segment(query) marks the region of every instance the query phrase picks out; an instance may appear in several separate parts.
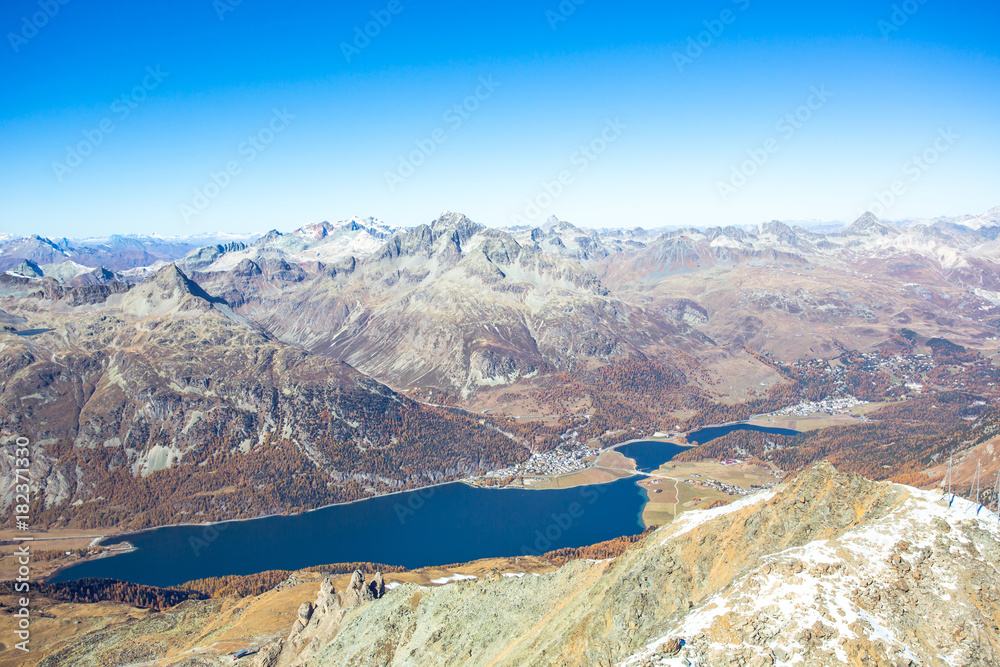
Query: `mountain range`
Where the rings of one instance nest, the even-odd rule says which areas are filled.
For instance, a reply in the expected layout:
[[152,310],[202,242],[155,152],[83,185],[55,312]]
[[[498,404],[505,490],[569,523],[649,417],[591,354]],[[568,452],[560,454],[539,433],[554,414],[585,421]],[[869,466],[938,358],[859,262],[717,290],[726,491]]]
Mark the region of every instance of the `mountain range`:
[[[898,347],[903,332],[983,350],[1000,335],[1000,228],[996,209],[979,217],[892,224],[867,213],[841,231],[821,233],[779,222],[702,230],[582,229],[555,219],[539,228],[491,229],[455,212],[408,230],[367,217],[239,238],[113,237],[79,242],[28,237],[0,245],[0,311],[5,332],[0,334],[0,425],[4,438],[32,432],[40,449],[32,465],[44,495],[43,520],[54,524],[153,526],[189,517],[222,518],[302,509],[506,468],[577,433],[611,443],[623,429],[640,434],[710,423],[711,416],[782,408],[815,393],[869,396],[873,384],[897,397],[920,384],[861,365],[841,384],[787,384],[791,364]],[[296,476],[280,480],[266,467],[280,455]],[[14,486],[3,482],[0,497],[9,504]],[[125,509],[141,496],[139,512]]]

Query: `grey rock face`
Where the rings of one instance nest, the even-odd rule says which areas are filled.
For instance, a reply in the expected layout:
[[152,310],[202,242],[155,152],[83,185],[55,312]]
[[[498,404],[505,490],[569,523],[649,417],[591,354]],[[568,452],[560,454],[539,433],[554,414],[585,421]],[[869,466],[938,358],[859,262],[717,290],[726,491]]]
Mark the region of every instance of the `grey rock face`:
[[355,571],[346,590],[342,592],[340,598],[341,608],[347,610],[357,606],[367,601],[375,599],[375,596],[370,588],[366,584],[364,575],[359,571]]
[[371,592],[374,599],[378,599],[384,596],[386,591],[383,577],[381,572],[376,572],[372,581],[368,585],[368,587]]
[[256,655],[253,663],[254,667],[276,667],[280,653],[284,643],[279,640],[264,646]]

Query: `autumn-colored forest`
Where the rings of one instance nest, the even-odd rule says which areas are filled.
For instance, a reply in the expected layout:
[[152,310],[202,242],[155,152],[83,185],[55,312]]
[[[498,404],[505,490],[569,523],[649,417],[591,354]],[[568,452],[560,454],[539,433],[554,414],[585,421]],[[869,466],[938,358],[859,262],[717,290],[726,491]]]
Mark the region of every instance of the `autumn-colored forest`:
[[[188,600],[205,599],[209,596],[194,591],[178,589],[166,589],[106,579],[87,578],[75,581],[49,584],[37,583],[32,584],[32,594],[58,602],[89,603],[104,601],[118,602],[139,608],[161,610],[169,608]],[[12,582],[0,583],[0,595],[14,595]]]
[[736,431],[675,456],[676,461],[689,461],[730,458],[757,459],[774,465],[790,474],[798,471],[814,462],[825,459],[843,471],[857,473],[874,480],[891,480],[903,483],[924,485],[933,481],[920,472],[950,453],[962,450],[993,436],[1000,414],[978,396],[965,392],[947,392],[890,405],[868,416],[868,422],[827,428],[794,436],[784,436],[748,431]]
[[656,530],[656,527],[650,527],[641,533],[633,536],[625,536],[588,546],[576,548],[563,548],[546,553],[541,557],[558,565],[562,565],[572,560],[587,559],[601,560],[619,557],[633,545],[643,539],[648,535]]
[[[260,595],[271,590],[289,578],[293,571],[273,570],[249,575],[235,575],[194,580],[173,588],[162,588],[125,582],[109,579],[87,578],[69,582],[32,584],[32,594],[58,602],[87,603],[106,601],[124,604],[139,608],[161,610],[169,608],[188,600],[200,600],[212,598],[231,597],[240,598]],[[404,572],[406,568],[390,565],[365,562],[352,562],[307,567],[305,571],[326,574],[348,574],[358,570],[366,574]],[[14,595],[13,582],[0,582],[0,595]]]
[[200,522],[297,512],[333,503],[348,502],[383,493],[420,487],[428,483],[427,471],[439,471],[434,481],[460,478],[525,460],[530,452],[492,427],[469,428],[470,416],[442,409],[418,408],[411,405],[397,411],[369,416],[372,430],[382,433],[361,445],[327,436],[315,438],[312,456],[290,440],[270,432],[263,442],[246,453],[220,440],[191,451],[178,464],[145,476],[135,476],[115,448],[68,448],[60,456],[69,464],[94,471],[93,502],[45,506],[43,497],[37,497],[32,507],[33,519],[40,524],[52,525],[72,523],[82,528],[116,526],[131,530],[185,522]]

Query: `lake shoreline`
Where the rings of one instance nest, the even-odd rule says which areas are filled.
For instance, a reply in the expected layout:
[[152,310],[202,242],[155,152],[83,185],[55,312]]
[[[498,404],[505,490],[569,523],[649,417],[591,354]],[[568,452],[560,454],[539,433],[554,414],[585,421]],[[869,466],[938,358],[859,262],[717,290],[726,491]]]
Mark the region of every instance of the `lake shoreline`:
[[645,528],[640,519],[646,498],[631,480],[623,479],[619,483],[598,487],[558,490],[551,494],[507,493],[499,489],[484,489],[454,482],[441,486],[436,494],[411,492],[407,499],[375,498],[370,506],[344,505],[327,508],[327,514],[306,513],[290,517],[276,516],[262,522],[243,521],[222,527],[195,525],[169,530],[154,530],[115,539],[115,545],[127,539],[137,550],[107,559],[80,560],[52,574],[48,584],[97,576],[159,587],[177,587],[187,581],[208,577],[251,574],[275,569],[292,571],[323,563],[376,562],[398,565],[411,569],[449,563],[464,563],[483,558],[535,555],[557,549],[581,547],[640,532]]
[[[325,510],[350,507],[359,503],[385,499],[405,494],[417,494],[425,500],[438,488],[458,485],[478,490],[511,491],[555,491],[605,486],[619,481],[635,479],[642,476],[637,470],[627,475],[613,480],[597,481],[563,489],[539,488],[529,486],[519,487],[484,487],[474,483],[478,478],[467,478],[451,480],[414,488],[380,494],[350,501],[332,503],[294,513],[274,513],[249,517],[212,521],[177,523],[117,533],[104,538],[98,544],[104,547],[105,540],[115,540],[116,545],[127,541],[129,537],[152,533],[171,528],[193,528],[210,529],[215,526],[226,525],[236,525],[269,519],[303,517]],[[667,444],[686,450],[694,448],[699,444],[671,442],[671,438],[685,437],[707,429],[727,428],[741,426],[759,428],[745,420],[724,424],[707,426],[681,434],[671,434],[657,438],[650,436],[630,439],[594,452],[598,456],[633,444],[645,442]],[[65,570],[84,563],[119,556],[129,551],[122,551],[114,553],[70,563],[55,570],[44,579],[49,582]],[[639,510],[640,524],[645,525],[641,518],[643,509],[650,499],[644,488],[640,487],[644,500]],[[568,474],[576,474],[599,467],[596,460],[588,467]],[[557,479],[566,475],[560,475],[550,479]]]
[[[183,527],[207,527],[230,523],[237,523],[277,517],[289,517],[300,516],[334,507],[347,506],[380,498],[384,498],[409,493],[413,493],[454,484],[463,484],[475,488],[487,488],[475,485],[472,481],[482,478],[477,477],[469,478],[467,477],[403,490],[377,494],[364,498],[349,501],[335,502],[293,513],[273,513],[248,517],[199,522],[188,522],[174,523],[121,532],[114,535],[109,535],[104,539],[111,539],[168,528]],[[638,438],[622,442],[601,450],[594,450],[598,455],[636,442],[653,441],[659,442],[662,440],[651,437]],[[494,487],[498,490],[545,490],[526,487],[514,489],[507,487]],[[670,443],[693,449],[697,445],[681,445],[677,443]],[[707,428],[725,427],[732,424],[702,427]],[[97,528],[97,530],[111,531],[115,528]],[[703,429],[695,429],[689,433],[694,433]],[[581,470],[588,470],[595,466],[591,466]],[[601,482],[605,484],[611,482]]]

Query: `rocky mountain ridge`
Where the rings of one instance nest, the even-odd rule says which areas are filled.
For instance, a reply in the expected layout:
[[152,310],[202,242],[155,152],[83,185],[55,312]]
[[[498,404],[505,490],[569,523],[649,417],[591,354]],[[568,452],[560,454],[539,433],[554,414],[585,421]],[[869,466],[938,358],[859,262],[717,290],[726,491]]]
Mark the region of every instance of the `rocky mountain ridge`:
[[[936,244],[959,252],[995,240],[1000,232],[1000,206],[983,214],[886,222],[869,212],[837,231],[818,232],[800,224],[775,221],[756,225],[700,228],[680,227],[673,229],[613,228],[585,229],[553,217],[542,227],[489,228],[511,235],[520,245],[587,264],[641,250],[655,241],[670,239],[705,240],[714,248],[816,254],[846,246],[856,248],[862,255],[882,252],[905,241],[900,253],[924,251]],[[418,229],[393,226],[375,218],[355,217],[347,221],[311,223],[285,235],[275,230],[263,235],[203,234],[185,237],[133,236],[114,235],[104,238],[75,240],[12,236],[0,240],[0,270],[10,270],[26,259],[57,274],[56,266],[70,262],[89,268],[103,267],[115,271],[155,266],[157,262],[179,260],[186,270],[227,271],[266,248],[292,263],[316,262],[331,263],[354,257],[357,261],[377,252],[386,241]],[[459,215],[447,211],[430,226]]]
[[[284,340],[345,361],[393,386],[435,388],[465,399],[490,388],[510,386],[526,376],[603,364],[640,352],[680,348],[689,354],[711,354],[703,343],[714,341],[767,345],[762,315],[775,307],[823,319],[850,312],[845,324],[899,323],[915,317],[902,308],[879,315],[893,299],[880,292],[861,303],[846,297],[867,274],[946,289],[953,304],[961,297],[967,318],[982,321],[994,306],[994,270],[1000,260],[988,229],[960,230],[915,226],[906,229],[884,224],[869,214],[841,233],[821,234],[775,221],[749,229],[733,227],[648,234],[642,230],[582,230],[557,219],[541,228],[498,230],[479,225],[458,214],[448,213],[428,225],[397,233],[375,251],[338,257],[338,263],[299,261],[266,238],[259,240],[255,258],[226,269],[218,263],[196,273],[198,280]],[[731,289],[720,296],[692,294],[707,287],[689,281],[707,279],[720,271],[752,274],[755,282],[779,271],[824,275],[825,282],[844,286],[834,298],[774,284],[762,301],[733,303]],[[807,353],[797,340],[773,347]],[[701,311],[693,318],[676,304],[683,300]],[[684,292],[663,290],[677,277]],[[924,294],[916,294],[918,310],[926,310]],[[716,326],[709,323],[719,313],[725,319]]]

